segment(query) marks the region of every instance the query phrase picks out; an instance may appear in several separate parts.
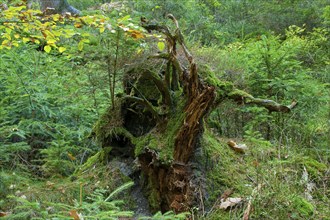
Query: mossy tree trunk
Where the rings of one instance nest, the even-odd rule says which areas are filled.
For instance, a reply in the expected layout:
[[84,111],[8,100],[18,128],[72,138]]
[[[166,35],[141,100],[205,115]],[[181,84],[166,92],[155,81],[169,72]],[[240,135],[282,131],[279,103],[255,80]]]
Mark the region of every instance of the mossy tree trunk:
[[[193,176],[193,168],[191,164],[194,154],[199,146],[199,139],[203,133],[203,123],[209,112],[225,99],[232,99],[240,103],[262,105],[270,111],[288,112],[296,105],[295,101],[289,106],[284,106],[270,100],[257,99],[243,91],[235,89],[232,83],[219,80],[215,74],[205,66],[198,67],[186,46],[177,21],[172,14],[167,16],[176,25],[175,30],[171,31],[167,26],[153,23],[143,22],[142,26],[150,32],[155,31],[164,34],[167,45],[167,52],[150,56],[146,62],[140,63],[125,74],[123,82],[125,94],[118,96],[115,108],[111,108],[98,122],[94,130],[98,139],[106,149],[111,149],[110,157],[127,157],[138,158],[137,162],[142,180],[142,184],[149,199],[150,205],[154,210],[160,210],[164,211],[171,210],[178,212],[186,211],[196,204],[197,199],[196,186]],[[179,57],[177,50],[178,44],[185,60]],[[158,68],[161,61],[166,63],[163,68]]]

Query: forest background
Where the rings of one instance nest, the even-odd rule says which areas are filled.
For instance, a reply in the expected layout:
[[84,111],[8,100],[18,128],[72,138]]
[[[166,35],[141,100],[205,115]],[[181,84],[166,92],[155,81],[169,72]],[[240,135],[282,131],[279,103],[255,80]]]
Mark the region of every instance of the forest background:
[[[123,75],[131,65],[139,61],[140,57],[149,55],[150,50],[164,50],[165,42],[161,36],[154,35],[147,37],[148,33],[139,26],[141,17],[168,24],[167,14],[171,13],[177,18],[186,41],[198,64],[207,65],[219,79],[233,82],[236,87],[248,92],[254,96],[288,104],[295,99],[299,104],[290,114],[270,113],[264,108],[251,105],[239,105],[229,100],[221,103],[214,111],[210,112],[205,128],[206,137],[202,142],[209,159],[202,165],[208,167],[201,204],[190,211],[194,217],[209,219],[241,219],[251,202],[253,209],[250,214],[251,219],[328,219],[330,215],[329,204],[330,191],[329,186],[330,165],[329,138],[329,90],[330,86],[329,53],[330,2],[322,0],[271,0],[267,1],[247,0],[204,0],[176,1],[172,0],[142,1],[89,1],[68,1],[82,12],[82,16],[96,16],[99,24],[79,22],[77,18],[57,24],[61,37],[45,40],[41,37],[31,41],[31,33],[47,27],[34,19],[30,20],[28,29],[8,28],[8,10],[13,14],[14,20],[26,10],[19,1],[4,1],[10,9],[0,8],[0,126],[0,210],[7,219],[56,218],[118,218],[144,215],[154,219],[185,218],[172,212],[162,214],[154,210],[139,210],[142,202],[137,202],[129,188],[133,179],[122,173],[128,170],[120,161],[95,165],[92,157],[103,151],[100,144],[91,137],[93,126],[114,102],[123,90],[121,82]],[[233,190],[233,197],[243,198],[244,202],[226,211],[220,208],[220,198],[227,189]],[[229,140],[247,144],[248,148],[244,155],[235,153],[226,145]],[[103,19],[107,20],[111,26],[99,25]],[[32,8],[37,10],[38,4],[34,1]]]

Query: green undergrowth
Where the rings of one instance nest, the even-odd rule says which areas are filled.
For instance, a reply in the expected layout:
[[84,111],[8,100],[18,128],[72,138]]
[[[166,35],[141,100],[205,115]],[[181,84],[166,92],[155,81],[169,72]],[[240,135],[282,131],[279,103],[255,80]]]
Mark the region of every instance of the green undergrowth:
[[139,205],[132,194],[131,187],[135,184],[121,169],[121,161],[114,159],[106,165],[98,159],[102,156],[102,151],[89,158],[87,162],[70,177],[64,178],[56,176],[52,178],[42,179],[34,178],[26,172],[18,172],[0,171],[0,204],[1,210],[6,216],[2,219],[73,219],[76,214],[82,219],[130,219],[134,216],[134,219],[180,219],[184,220],[190,214],[187,212],[177,214],[171,211],[165,213],[157,212],[152,216],[141,216],[141,213],[135,213],[130,210],[137,210]]
[[[253,209],[250,214],[251,219],[327,219],[330,213],[327,207],[330,195],[329,190],[326,186],[328,183],[329,164],[325,161],[321,161],[306,154],[292,145],[289,150],[279,147],[264,140],[255,141],[246,139],[242,140],[238,139],[234,141],[240,144],[245,143],[248,147],[244,154],[238,153],[234,151],[227,145],[228,139],[221,138],[206,129],[202,142],[204,148],[205,160],[203,161],[206,171],[206,201],[204,201],[206,213],[204,219],[242,219],[244,212],[247,208],[248,201],[251,200]],[[238,197],[243,199],[243,203],[229,210],[223,210],[219,208],[221,195],[227,190],[232,190],[230,197]],[[257,191],[256,195],[252,191]]]
[[[1,211],[11,212],[6,219],[46,219],[52,217],[56,217],[60,219],[68,219],[70,210],[75,210],[85,216],[91,215],[94,217],[101,217],[101,214],[107,216],[116,216],[129,217],[133,215],[133,212],[128,212],[136,206],[130,195],[130,190],[126,189],[106,201],[106,198],[131,181],[131,179],[122,173],[114,162],[105,165],[94,158],[99,158],[99,153],[90,158],[83,168],[70,177],[65,178],[59,177],[44,179],[33,178],[25,172],[17,173],[6,171],[0,172],[0,189],[1,197],[0,201]],[[123,205],[125,200],[125,207]]]

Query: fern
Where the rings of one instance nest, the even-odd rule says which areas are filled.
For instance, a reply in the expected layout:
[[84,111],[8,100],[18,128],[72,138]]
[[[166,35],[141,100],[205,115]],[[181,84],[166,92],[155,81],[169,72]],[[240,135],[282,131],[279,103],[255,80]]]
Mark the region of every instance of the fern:
[[174,219],[179,220],[183,220],[187,219],[189,215],[192,215],[188,212],[185,212],[177,214],[176,215],[173,211],[169,211],[163,214],[159,211],[154,216],[150,217],[140,217],[139,220],[170,220]]
[[110,199],[117,194],[129,188],[134,185],[134,182],[129,182],[121,186],[114,191],[104,200],[106,202],[110,200],[108,199]]
[[73,206],[61,203],[56,203],[37,201],[30,201],[26,198],[22,197],[9,196],[9,198],[14,200],[17,204],[13,211],[14,212],[3,219],[69,219],[68,213],[73,211],[79,213],[80,216],[87,219],[116,219],[119,217],[132,217],[134,213],[131,211],[123,211],[120,206],[124,204],[124,201],[120,200],[111,200],[114,196],[126,190],[134,184],[133,182],[128,182],[114,190],[106,199],[104,195],[107,190],[99,189],[94,191],[89,198],[91,202],[85,202],[79,203],[77,200]]

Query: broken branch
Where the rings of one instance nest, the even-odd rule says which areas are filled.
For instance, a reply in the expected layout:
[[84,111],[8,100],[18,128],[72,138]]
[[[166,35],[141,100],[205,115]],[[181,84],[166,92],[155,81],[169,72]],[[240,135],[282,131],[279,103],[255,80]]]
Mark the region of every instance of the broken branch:
[[158,122],[160,119],[159,115],[158,113],[153,106],[148,100],[141,98],[133,96],[126,95],[126,96],[122,97],[125,99],[142,105],[148,110],[152,113],[152,114],[157,120]]
[[293,102],[289,105],[283,105],[276,102],[272,100],[256,98],[255,99],[252,95],[245,92],[241,90],[235,89],[233,91],[228,94],[228,98],[233,100],[239,103],[250,104],[254,104],[263,107],[267,109],[271,112],[280,112],[287,113],[291,111],[298,103],[294,99]]

